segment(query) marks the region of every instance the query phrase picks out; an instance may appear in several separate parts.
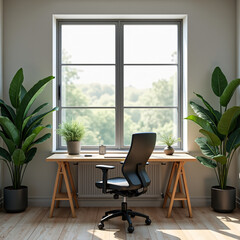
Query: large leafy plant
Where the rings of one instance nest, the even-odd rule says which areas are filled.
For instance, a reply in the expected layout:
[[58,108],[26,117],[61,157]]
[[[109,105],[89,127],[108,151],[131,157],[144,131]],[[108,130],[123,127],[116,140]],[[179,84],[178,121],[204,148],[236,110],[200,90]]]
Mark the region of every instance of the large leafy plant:
[[12,80],[9,90],[9,97],[12,106],[7,105],[4,101],[0,99],[1,114],[0,119],[0,136],[3,140],[7,148],[0,147],[0,157],[6,164],[10,172],[13,188],[17,189],[21,187],[21,183],[28,163],[32,160],[36,153],[37,149],[35,145],[43,142],[48,139],[51,135],[49,132],[39,137],[38,136],[44,128],[51,128],[51,125],[42,126],[42,121],[44,117],[57,109],[58,108],[54,108],[49,111],[39,114],[40,110],[48,104],[45,103],[36,108],[32,111],[29,110],[36,99],[46,86],[54,77],[50,76],[39,81],[28,91],[22,85],[24,78],[22,69],[19,69]]
[[204,137],[198,137],[195,141],[199,146],[204,156],[196,156],[199,162],[207,167],[214,169],[219,185],[222,189],[226,188],[229,168],[235,152],[240,147],[240,106],[235,106],[228,108],[228,105],[236,89],[240,84],[240,79],[236,79],[228,83],[227,79],[219,67],[216,67],[212,74],[211,85],[213,92],[219,99],[219,111],[215,109],[200,95],[195,93],[198,98],[202,101],[204,107],[191,100],[190,105],[196,115],[190,115],[185,119],[191,120],[201,127],[199,131]]

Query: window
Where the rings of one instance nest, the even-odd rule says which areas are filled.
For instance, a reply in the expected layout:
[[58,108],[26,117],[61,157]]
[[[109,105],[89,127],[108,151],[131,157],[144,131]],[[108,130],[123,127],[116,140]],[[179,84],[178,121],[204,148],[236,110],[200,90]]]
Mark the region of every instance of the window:
[[[82,143],[83,148],[93,149],[102,144],[107,145],[109,149],[126,149],[130,144],[131,136],[133,132],[153,131],[159,134],[172,134],[176,137],[182,137],[182,27],[181,20],[92,20],[58,20],[57,29],[57,86],[57,103],[59,107],[57,118],[57,124],[75,119],[83,123],[86,129],[86,133]],[[67,144],[58,136],[57,141],[58,149],[63,149]],[[159,137],[157,143],[157,148],[162,147]],[[181,149],[183,144],[177,143],[176,148]]]

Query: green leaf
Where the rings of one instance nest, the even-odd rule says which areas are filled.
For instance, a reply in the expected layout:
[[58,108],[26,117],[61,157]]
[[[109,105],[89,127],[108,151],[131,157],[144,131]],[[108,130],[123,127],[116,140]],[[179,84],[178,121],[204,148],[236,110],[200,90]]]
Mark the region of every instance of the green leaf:
[[24,69],[20,68],[15,75],[10,85],[9,91],[9,95],[11,103],[14,108],[18,108],[18,107],[20,103],[20,98],[21,88],[23,81],[24,77],[23,76],[23,70]]
[[223,114],[219,122],[217,127],[219,132],[220,133],[224,135],[228,135],[231,125],[235,118],[239,116],[240,114],[240,107],[235,106],[229,109],[225,112]]
[[24,119],[22,126],[22,129],[24,129],[26,125],[31,118],[33,118],[33,116],[37,114],[44,106],[48,105],[48,103],[45,103],[39,106],[39,107],[35,109],[31,115]]
[[215,110],[214,111],[214,116],[215,116],[217,121],[216,122],[217,124],[220,120],[222,115],[219,111]]
[[203,129],[200,129],[199,132],[202,133],[205,137],[206,135],[207,141],[211,146],[219,146],[221,143],[221,141],[218,136],[211,132],[209,132]]
[[213,132],[213,128],[212,130],[211,126],[208,121],[199,117],[194,115],[191,115],[186,118],[184,119],[190,120],[194,122],[200,126],[204,129],[210,132]]
[[230,133],[237,129],[240,125],[236,125],[238,124],[238,117],[236,117],[232,120],[229,130],[229,134],[232,134]]
[[223,155],[219,155],[221,154],[218,155],[213,157],[213,159],[223,165],[225,165],[227,162],[227,157]]
[[212,77],[211,83],[212,89],[216,96],[220,97],[222,94],[224,90],[227,86],[228,84],[227,80],[225,76],[219,67],[216,67],[213,72]]
[[21,129],[22,127],[23,120],[25,117],[29,109],[37,97],[43,90],[49,81],[50,81],[55,78],[52,76],[50,76],[41,80],[37,83],[27,92],[22,100],[20,105],[17,111],[16,118],[16,124],[18,129]]
[[212,158],[217,155],[215,150],[211,145],[207,143],[207,139],[202,137],[198,137],[200,138],[195,139],[195,141],[199,146],[203,154],[208,157]]
[[217,123],[220,118],[219,115],[220,113],[217,111],[213,109],[213,108],[201,95],[194,92],[195,95],[202,100],[203,103],[207,108],[213,116],[213,117],[210,118],[213,118],[214,117],[216,121]]
[[25,163],[29,163],[33,158],[35,155],[37,151],[37,148],[31,148],[26,154],[26,156]]
[[29,115],[31,116],[26,117],[23,122],[22,127],[22,131],[23,131],[28,122],[33,116],[34,115]]
[[0,116],[0,124],[1,126],[8,136],[8,137],[12,139],[16,145],[19,145],[20,139],[19,131],[18,130],[14,124],[6,117],[4,117]]
[[47,105],[49,104],[47,103],[45,103],[41,105],[33,111],[32,115],[37,113],[43,108]]
[[240,84],[240,79],[236,79],[232,81],[231,81],[225,89],[223,93],[220,98],[220,104],[225,107],[227,106],[231,99],[236,89]]
[[49,111],[34,117],[30,119],[27,125],[26,126],[26,131],[24,132],[24,136],[27,136],[32,130],[34,128],[38,125],[39,125],[41,120],[47,115],[53,112],[54,111],[58,110],[58,107],[56,107],[54,108]]
[[33,133],[37,136],[44,128],[47,128],[44,126],[39,126],[35,128],[32,132]]
[[215,125],[215,118],[213,114],[208,110],[199,105],[192,101],[190,101],[190,105],[193,110],[197,115],[199,117],[208,121],[214,125]]
[[7,161],[11,162],[12,161],[11,156],[6,150],[1,147],[0,148],[0,156],[7,160]]
[[210,168],[216,168],[217,166],[217,164],[213,161],[212,160],[201,156],[197,156],[196,159],[203,165]]
[[32,145],[33,147],[33,145],[41,143],[45,141],[49,138],[51,137],[51,133],[48,133],[44,135],[35,141]]
[[23,85],[21,87],[21,102],[27,92]]
[[14,122],[16,117],[14,110],[2,100],[0,98],[0,102],[1,112],[2,116],[8,117],[12,122]]
[[4,133],[1,131],[0,132],[0,136],[1,136],[9,151],[9,152],[11,156],[14,151],[16,146],[14,142],[6,137]]
[[31,144],[32,144],[36,136],[35,132],[34,134],[33,132],[31,135],[27,137],[22,146],[22,149],[25,153],[27,149]]
[[25,160],[25,155],[22,149],[16,149],[13,153],[12,157],[13,159],[14,164],[17,166],[23,165]]
[[234,149],[240,146],[240,128],[239,128],[233,132],[229,137],[227,142],[226,147],[227,152],[229,152],[229,153]]

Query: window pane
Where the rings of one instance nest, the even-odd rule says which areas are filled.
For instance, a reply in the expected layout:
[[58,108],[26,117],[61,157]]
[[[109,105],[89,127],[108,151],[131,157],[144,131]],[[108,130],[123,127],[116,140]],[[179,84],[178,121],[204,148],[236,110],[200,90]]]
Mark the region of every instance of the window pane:
[[[161,134],[171,134],[177,138],[178,126],[178,116],[177,109],[124,109],[124,145],[130,145],[131,137],[132,134],[138,132],[156,132],[158,137]],[[159,138],[158,138],[155,145],[162,145]]]
[[115,25],[93,25],[90,24],[86,25],[62,25],[62,63],[115,63]]
[[177,55],[178,29],[177,25],[154,25],[147,24],[143,25],[124,25],[124,64],[131,63],[177,63]]
[[124,66],[124,106],[177,106],[178,102],[178,93],[177,66]]
[[113,66],[64,66],[62,68],[62,106],[72,106],[76,107],[78,106],[113,107],[115,106],[115,67]]
[[81,143],[82,145],[89,146],[99,146],[99,144],[103,144],[109,146],[115,145],[115,109],[63,109],[62,114],[62,122],[70,121],[72,120],[76,120],[80,122],[84,125],[85,129],[85,135]]

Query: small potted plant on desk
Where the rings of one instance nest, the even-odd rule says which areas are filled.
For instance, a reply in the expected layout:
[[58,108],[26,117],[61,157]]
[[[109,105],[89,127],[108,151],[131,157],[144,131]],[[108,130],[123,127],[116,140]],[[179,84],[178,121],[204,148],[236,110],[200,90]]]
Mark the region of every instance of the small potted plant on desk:
[[175,138],[170,134],[162,134],[164,135],[160,135],[160,140],[163,144],[167,145],[164,149],[164,153],[167,155],[172,155],[174,152],[174,148],[171,146],[181,140],[180,138]]
[[22,186],[22,182],[25,171],[29,163],[34,157],[37,151],[35,145],[41,143],[50,138],[51,134],[47,133],[39,138],[38,135],[43,129],[52,127],[50,125],[42,126],[42,121],[44,117],[57,109],[56,107],[44,113],[39,113],[40,110],[48,104],[46,103],[42,104],[34,110],[30,110],[30,108],[37,97],[41,93],[45,87],[54,77],[50,76],[39,81],[28,91],[22,85],[24,77],[22,69],[19,69],[15,75],[10,85],[9,94],[10,101],[12,106],[8,105],[2,100],[0,100],[1,113],[0,120],[0,136],[5,144],[4,148],[0,147],[0,159],[6,163],[12,180],[12,186],[4,187],[4,207],[7,212],[20,212],[26,210],[28,203],[28,190],[27,186]]
[[193,121],[201,127],[199,131],[204,137],[198,137],[195,141],[199,146],[204,156],[197,156],[198,161],[205,166],[214,169],[218,181],[218,185],[211,188],[211,205],[214,210],[220,212],[230,212],[234,210],[236,202],[236,188],[227,185],[228,172],[235,153],[240,145],[240,106],[234,106],[228,109],[228,105],[236,89],[240,84],[240,79],[236,79],[228,83],[225,76],[219,67],[216,67],[212,75],[211,84],[213,92],[219,99],[219,111],[213,108],[201,95],[197,94],[196,95],[203,103],[204,107],[190,100],[190,105],[196,115],[189,115],[186,119]]
[[59,129],[57,129],[57,133],[61,136],[63,137],[67,144],[68,154],[71,155],[78,155],[80,152],[80,142],[83,137],[85,132],[84,127],[82,124],[77,121],[72,120],[71,122],[66,122],[62,124],[59,125]]

